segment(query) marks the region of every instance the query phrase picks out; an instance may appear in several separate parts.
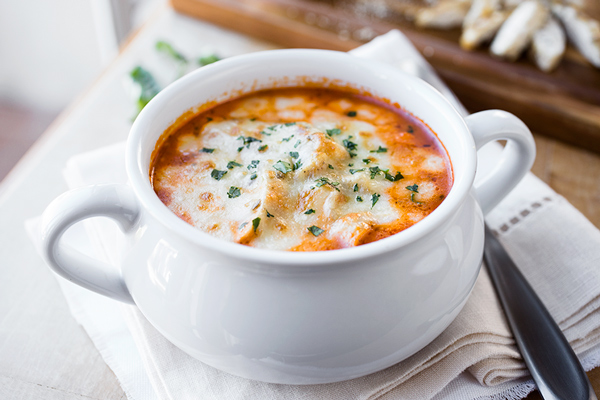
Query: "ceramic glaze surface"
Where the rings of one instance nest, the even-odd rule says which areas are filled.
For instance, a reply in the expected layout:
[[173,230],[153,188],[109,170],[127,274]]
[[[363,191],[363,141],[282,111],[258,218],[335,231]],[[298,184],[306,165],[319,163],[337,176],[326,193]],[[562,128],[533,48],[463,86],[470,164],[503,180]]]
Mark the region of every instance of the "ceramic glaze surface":
[[[535,152],[531,135],[521,121],[506,112],[496,111],[481,112],[463,120],[439,93],[423,82],[388,67],[342,53],[313,50],[286,50],[256,53],[229,59],[195,71],[167,88],[152,100],[135,122],[128,141],[127,168],[131,186],[109,185],[80,189],[61,196],[45,212],[42,226],[45,256],[53,270],[83,286],[122,301],[135,303],[146,317],[172,343],[203,362],[230,373],[267,382],[302,384],[333,382],[365,375],[399,362],[427,345],[451,323],[466,301],[476,279],[481,263],[483,244],[483,214],[501,200],[530,168]],[[353,248],[321,252],[296,253],[252,248],[214,238],[194,228],[170,212],[154,194],[148,178],[151,153],[164,130],[186,111],[210,101],[223,101],[231,95],[281,85],[293,86],[308,79],[325,85],[329,82],[368,90],[372,95],[396,102],[429,125],[446,147],[454,168],[454,185],[444,202],[426,218],[394,236]],[[129,251],[118,270],[62,245],[59,239],[72,223],[96,215],[105,215],[117,220],[128,234]],[[510,139],[497,168],[475,184],[476,148],[500,138]]]

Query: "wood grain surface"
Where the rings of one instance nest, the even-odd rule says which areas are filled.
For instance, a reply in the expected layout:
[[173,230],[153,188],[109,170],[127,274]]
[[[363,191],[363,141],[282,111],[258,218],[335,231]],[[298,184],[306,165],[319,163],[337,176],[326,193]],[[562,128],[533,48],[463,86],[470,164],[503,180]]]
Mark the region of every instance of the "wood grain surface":
[[574,50],[569,49],[559,68],[550,74],[539,71],[532,63],[525,59],[510,63],[493,58],[484,50],[469,52],[462,50],[458,44],[459,31],[420,30],[400,19],[392,16],[385,20],[359,15],[347,8],[332,6],[324,2],[301,0],[172,0],[173,6],[179,11],[261,39],[268,40],[285,47],[299,47],[320,48],[346,51],[392,29],[400,29],[427,58],[440,75],[468,109],[475,111],[498,108],[514,113],[527,123],[532,129],[551,137],[600,153],[600,71],[592,67]]

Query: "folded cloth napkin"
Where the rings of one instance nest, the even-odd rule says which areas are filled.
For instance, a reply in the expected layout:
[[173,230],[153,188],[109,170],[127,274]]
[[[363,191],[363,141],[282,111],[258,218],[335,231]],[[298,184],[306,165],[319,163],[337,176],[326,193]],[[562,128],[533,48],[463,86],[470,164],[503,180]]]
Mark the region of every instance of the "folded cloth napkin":
[[[121,314],[111,319],[106,316],[114,312],[116,303],[93,293],[76,288],[59,278],[73,314],[84,326],[123,386],[129,398],[146,399],[341,399],[425,399],[522,398],[534,387],[523,364],[486,271],[482,270],[468,302],[453,323],[429,345],[408,359],[382,371],[360,378],[332,384],[298,386],[270,384],[244,379],[221,372],[188,356],[163,338],[134,306],[119,304]],[[587,369],[600,365],[600,274],[596,271],[600,261],[600,232],[563,198],[534,176],[530,174],[486,217],[488,222],[546,305]],[[125,148],[120,144],[78,156],[70,160],[64,171],[70,188],[95,183],[126,181],[123,158]],[[361,48],[356,55],[382,59],[410,72],[431,77],[430,67],[400,33],[392,32]],[[120,259],[119,232],[113,223],[99,219],[85,221],[88,236],[96,255],[114,263]],[[499,152],[497,146],[486,146],[480,153],[479,174],[492,168]],[[127,353],[127,361],[119,349],[134,342],[139,353]],[[434,75],[429,80],[445,94],[452,95]],[[67,240],[82,240],[82,235],[72,234]],[[34,224],[29,222],[29,230],[35,239]]]

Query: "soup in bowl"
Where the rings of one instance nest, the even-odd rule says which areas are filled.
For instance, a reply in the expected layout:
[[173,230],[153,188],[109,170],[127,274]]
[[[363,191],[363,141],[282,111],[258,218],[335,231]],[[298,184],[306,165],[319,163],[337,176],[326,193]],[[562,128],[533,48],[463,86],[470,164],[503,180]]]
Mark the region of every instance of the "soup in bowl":
[[[401,361],[427,345],[449,325],[466,302],[480,269],[483,247],[483,215],[505,196],[530,168],[535,152],[531,133],[519,119],[502,111],[484,111],[463,119],[441,94],[424,82],[383,64],[337,52],[316,50],[280,50],[249,54],[221,61],[183,77],[157,95],[138,116],[128,137],[126,164],[130,185],[101,185],[67,192],[50,205],[43,216],[42,231],[45,259],[56,272],[85,287],[118,300],[136,304],[152,325],[177,347],[205,363],[235,375],[274,383],[307,384],[334,382],[369,374]],[[117,267],[89,258],[59,241],[62,235],[74,222],[94,216],[114,218],[126,234],[127,253]],[[497,168],[475,183],[476,149],[497,138],[508,140]]]

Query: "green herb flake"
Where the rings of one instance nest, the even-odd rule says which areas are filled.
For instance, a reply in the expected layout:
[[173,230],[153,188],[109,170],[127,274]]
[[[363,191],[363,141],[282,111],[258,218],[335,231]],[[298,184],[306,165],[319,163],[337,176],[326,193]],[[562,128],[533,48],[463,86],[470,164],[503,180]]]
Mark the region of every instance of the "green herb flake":
[[328,164],[328,168],[333,170],[335,168],[330,164]]
[[366,164],[368,165],[371,161],[370,159],[363,159],[362,161]]
[[211,172],[211,177],[217,180],[218,181],[222,179],[224,175],[226,175],[228,171],[222,171],[215,169],[214,168]]
[[295,136],[293,135],[290,136],[286,138],[284,138],[283,137],[282,142],[289,142],[291,139],[292,138]]
[[239,139],[243,140],[243,145],[247,146],[245,147],[248,148],[254,142],[262,142],[262,140],[254,138],[255,137],[245,136],[240,136],[236,139],[240,140]]
[[283,124],[287,127],[296,125],[296,122],[290,122],[288,123]]
[[293,165],[288,162],[284,162],[286,161],[279,160],[278,162],[273,165],[273,168],[285,174],[292,171],[293,169]]
[[332,182],[326,177],[322,177],[315,180],[316,184],[316,187],[321,187],[325,185],[328,185],[334,189],[339,192],[340,191],[337,187],[339,184],[339,182]]
[[255,117],[254,118],[250,118],[250,121],[254,122],[255,121],[258,119]]
[[340,135],[342,133],[341,129],[337,128],[332,128],[334,129],[326,129],[326,134],[331,137],[335,135]]
[[377,166],[373,166],[375,167],[369,167],[370,174],[370,178],[373,179],[381,172],[382,172],[380,168]]
[[360,172],[365,170],[365,168],[360,168],[362,169],[349,169],[349,172],[352,174],[356,174],[354,173]]
[[257,174],[255,173],[254,173],[250,176],[250,180],[253,180],[257,178]]
[[380,197],[380,195],[378,194],[372,194],[372,209],[374,206],[378,201]]
[[379,145],[378,149],[374,150],[371,150],[370,153],[386,153],[388,149],[386,148],[384,148],[380,146]]
[[229,161],[227,165],[227,169],[232,169],[236,167],[240,167],[243,165],[234,161]]
[[137,104],[138,112],[142,110],[149,102],[153,97],[157,95],[160,90],[160,88],[151,73],[142,67],[138,66],[130,72],[130,76],[135,84],[137,84],[140,88],[140,92],[139,96],[137,100]]
[[259,147],[258,150],[260,152],[266,151],[268,149],[268,145],[263,145]]
[[198,60],[198,64],[202,65],[200,66],[205,66],[216,62],[221,60],[221,58],[215,54],[211,54],[203,57],[200,57]]
[[294,148],[296,148],[301,144],[301,140],[299,140],[295,143]]
[[344,145],[348,151],[349,154],[351,158],[352,157],[357,156],[355,155],[357,154],[352,151],[356,150],[358,145],[348,139],[344,139],[343,142]]
[[397,172],[395,176],[394,177],[394,181],[398,181],[399,180],[404,179],[404,177],[401,172]]
[[411,201],[418,204],[422,204],[424,203],[417,201],[415,198],[415,194],[417,193],[413,192],[411,194]]
[[173,48],[169,43],[162,41],[158,41],[155,46],[156,50],[165,54],[172,58],[176,61],[182,63],[187,63],[187,59],[180,53]]
[[201,152],[208,153],[212,153],[216,150],[213,148],[203,148],[202,147]]
[[227,193],[228,197],[231,198],[236,198],[240,196],[241,194],[241,192],[239,188],[232,186]]
[[313,234],[314,236],[318,236],[324,232],[324,230],[314,225],[308,228],[307,228],[309,232]]
[[357,114],[357,112],[355,111],[349,111],[345,114],[350,117],[355,117]]
[[261,219],[262,218],[258,217],[254,219],[253,218],[252,223],[254,232],[256,233],[258,227],[260,223]]
[[309,215],[315,213],[315,210],[311,208],[312,209],[310,209],[305,212],[304,213],[304,214]]
[[294,171],[295,170],[299,170],[302,165],[302,164],[301,160],[299,160],[293,164]]
[[271,214],[268,212],[269,211],[265,209],[266,213],[266,216],[269,218],[271,218],[275,216]]
[[416,184],[412,184],[414,185],[407,186],[406,189],[408,189],[408,190],[413,192],[418,193],[418,185]]
[[260,162],[259,160],[252,160],[250,164],[247,167],[247,169],[256,169]]
[[363,202],[363,200],[361,196],[356,196],[356,201],[359,202]]
[[289,152],[290,157],[295,158],[293,159],[297,159],[299,157],[299,153],[297,152]]
[[389,173],[389,170],[384,170],[384,176],[386,180],[393,182],[395,181],[395,177]]
[[359,185],[357,184],[355,184],[353,188],[353,191],[356,192],[359,190]]
[[242,146],[243,147],[238,147],[237,150],[237,152],[241,152],[242,151],[244,147]]

